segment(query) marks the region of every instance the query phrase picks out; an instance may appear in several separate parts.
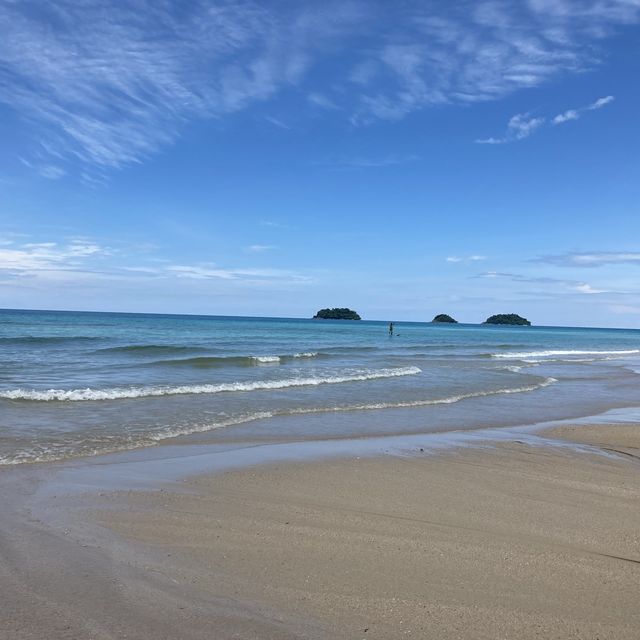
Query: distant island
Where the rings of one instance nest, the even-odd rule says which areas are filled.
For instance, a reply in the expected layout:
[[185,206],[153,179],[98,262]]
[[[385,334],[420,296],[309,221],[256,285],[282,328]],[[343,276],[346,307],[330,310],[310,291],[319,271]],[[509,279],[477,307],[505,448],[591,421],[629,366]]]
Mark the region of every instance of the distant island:
[[318,311],[312,319],[328,319],[351,320],[361,320],[360,314],[348,308],[326,308]]
[[437,314],[432,321],[434,323],[457,323],[457,320],[456,320],[449,315],[447,314]]
[[483,324],[502,325],[514,325],[531,326],[531,322],[517,314],[497,314],[489,317]]

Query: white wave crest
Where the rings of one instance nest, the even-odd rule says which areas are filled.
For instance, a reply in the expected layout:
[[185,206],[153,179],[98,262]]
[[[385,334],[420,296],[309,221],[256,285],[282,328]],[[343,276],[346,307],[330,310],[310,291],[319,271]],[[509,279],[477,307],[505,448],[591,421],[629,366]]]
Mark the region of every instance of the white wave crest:
[[259,363],[276,363],[281,361],[279,360],[281,360],[279,356],[252,356],[251,359]]
[[551,385],[559,381],[555,378],[549,377],[539,383],[515,388],[508,388],[486,391],[471,392],[442,398],[401,402],[376,403],[344,406],[343,407],[315,408],[310,409],[304,408],[292,410],[292,413],[299,414],[345,411],[354,411],[384,409],[405,408],[425,406],[445,404],[453,404],[466,399],[506,394],[513,394],[531,392]]
[[0,466],[16,465],[39,462],[48,462],[76,457],[93,456],[130,450],[148,446],[153,446],[164,440],[186,435],[190,435],[273,417],[273,412],[262,412],[245,414],[217,422],[198,425],[178,426],[139,436],[129,434],[109,436],[93,439],[88,439],[84,442],[74,442],[67,446],[57,443],[43,444],[32,448],[19,450],[7,456],[0,456]]
[[493,358],[508,359],[539,358],[544,358],[558,356],[581,356],[585,355],[602,356],[612,355],[615,356],[623,356],[636,354],[640,354],[640,349],[633,349],[629,350],[551,350],[541,351],[519,352],[512,352],[492,354]]
[[403,408],[456,403],[462,400],[493,395],[523,393],[543,388],[558,381],[554,378],[547,378],[538,384],[514,388],[509,388],[480,392],[474,392],[436,399],[391,403],[376,403],[333,407],[303,408],[280,412],[271,412],[267,411],[241,415],[217,422],[168,428],[155,433],[149,433],[139,438],[127,434],[123,439],[107,437],[103,440],[89,441],[76,449],[77,443],[68,449],[54,445],[22,450],[5,457],[0,457],[0,466],[59,460],[72,457],[97,455],[155,445],[164,440],[180,436],[211,431],[217,429],[274,417],[278,415],[305,414]]
[[15,389],[0,392],[0,398],[15,400],[46,401],[87,401],[128,399],[157,396],[199,394],[212,394],[224,392],[242,392],[260,390],[270,390],[304,386],[313,386],[380,379],[419,374],[422,370],[417,367],[409,367],[382,369],[342,375],[243,382],[155,387],[123,387],[107,389],[74,389],[70,390],[52,389],[47,390]]
[[292,356],[295,358],[312,358],[318,356],[318,352],[299,352],[301,353],[296,353]]
[[523,368],[523,366],[509,365],[501,367],[497,367],[502,370],[505,370],[516,373],[520,372]]

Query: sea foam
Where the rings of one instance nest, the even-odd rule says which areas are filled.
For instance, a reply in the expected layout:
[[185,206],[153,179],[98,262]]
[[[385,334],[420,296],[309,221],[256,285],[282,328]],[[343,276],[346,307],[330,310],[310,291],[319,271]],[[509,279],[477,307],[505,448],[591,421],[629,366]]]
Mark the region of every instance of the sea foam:
[[212,394],[224,392],[245,392],[259,390],[269,390],[295,387],[345,383],[420,374],[422,369],[414,366],[381,369],[341,375],[306,377],[275,380],[263,380],[213,384],[205,384],[170,386],[121,387],[102,389],[87,388],[66,390],[60,389],[39,390],[33,389],[13,389],[0,391],[0,398],[15,400],[44,401],[90,401],[128,399],[159,396],[197,394]]
[[524,386],[466,393],[454,395],[442,398],[429,399],[401,402],[392,402],[361,404],[338,407],[318,408],[306,409],[308,408],[294,409],[290,413],[300,414],[330,412],[339,411],[354,411],[418,407],[425,406],[447,404],[453,404],[467,399],[492,396],[496,395],[525,393],[535,391],[551,385],[559,381],[555,378],[549,377],[543,380],[539,383]]
[[522,352],[511,352],[492,354],[493,358],[510,359],[541,358],[559,356],[580,356],[584,355],[605,356],[609,355],[618,356],[622,356],[640,354],[640,349],[632,349],[630,350],[550,350]]

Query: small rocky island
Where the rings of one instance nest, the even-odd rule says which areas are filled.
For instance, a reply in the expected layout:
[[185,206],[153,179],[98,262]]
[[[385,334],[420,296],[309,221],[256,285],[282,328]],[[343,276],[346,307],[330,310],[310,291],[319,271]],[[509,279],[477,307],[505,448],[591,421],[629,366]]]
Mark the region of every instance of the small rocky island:
[[432,321],[434,323],[457,323],[457,320],[456,320],[449,315],[447,314],[437,314]]
[[489,317],[483,324],[502,325],[514,325],[531,326],[531,322],[517,314],[497,314]]
[[326,308],[318,311],[312,319],[327,319],[350,320],[362,320],[358,313],[348,308]]

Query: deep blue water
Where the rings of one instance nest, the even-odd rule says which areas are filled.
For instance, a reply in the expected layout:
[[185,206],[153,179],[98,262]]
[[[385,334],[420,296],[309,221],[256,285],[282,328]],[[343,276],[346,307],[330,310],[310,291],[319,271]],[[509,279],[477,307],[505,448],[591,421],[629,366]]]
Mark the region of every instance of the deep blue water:
[[631,330],[396,323],[396,336],[389,337],[386,323],[290,319],[22,311],[0,310],[0,464],[63,458],[149,445],[174,436],[225,428],[225,433],[263,438],[320,438],[497,426],[592,414],[614,407],[640,405],[640,331]]

